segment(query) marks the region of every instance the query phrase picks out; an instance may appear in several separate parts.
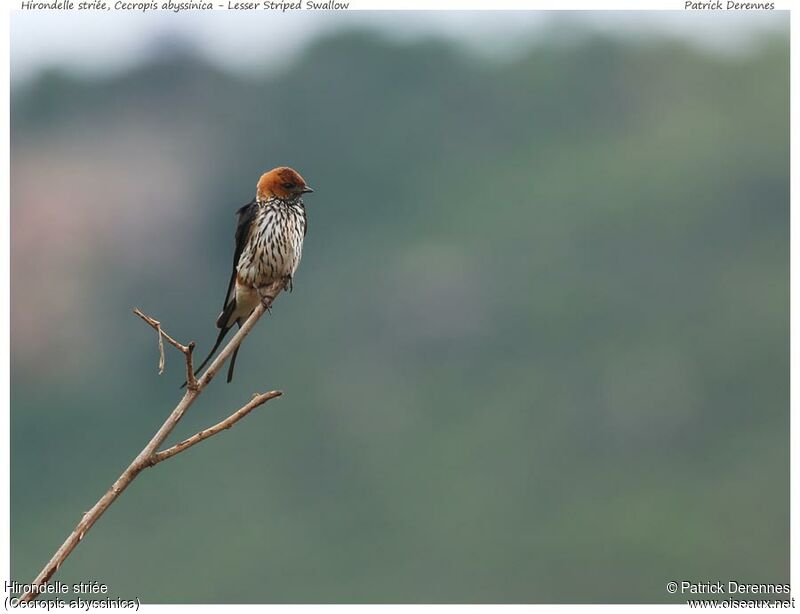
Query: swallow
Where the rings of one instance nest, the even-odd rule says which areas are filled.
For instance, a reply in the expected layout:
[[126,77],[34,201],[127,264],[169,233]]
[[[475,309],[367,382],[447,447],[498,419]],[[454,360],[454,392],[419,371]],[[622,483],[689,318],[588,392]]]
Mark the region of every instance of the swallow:
[[[199,373],[212,358],[234,324],[240,327],[263,299],[261,290],[278,281],[283,280],[286,288],[291,289],[293,278],[301,260],[303,244],[307,231],[307,216],[302,196],[313,191],[298,172],[290,167],[282,166],[264,173],[258,180],[254,199],[236,211],[237,222],[232,270],[222,310],[216,321],[219,332],[215,343],[209,354],[195,372]],[[236,348],[231,358],[226,381],[231,382],[239,348]]]

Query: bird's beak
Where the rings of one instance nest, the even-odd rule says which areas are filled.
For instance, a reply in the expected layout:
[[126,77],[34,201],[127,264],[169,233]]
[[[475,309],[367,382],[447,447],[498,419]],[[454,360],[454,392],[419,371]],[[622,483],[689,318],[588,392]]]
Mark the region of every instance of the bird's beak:
[[310,193],[314,192],[314,190],[308,186],[305,186],[302,191],[302,193]]

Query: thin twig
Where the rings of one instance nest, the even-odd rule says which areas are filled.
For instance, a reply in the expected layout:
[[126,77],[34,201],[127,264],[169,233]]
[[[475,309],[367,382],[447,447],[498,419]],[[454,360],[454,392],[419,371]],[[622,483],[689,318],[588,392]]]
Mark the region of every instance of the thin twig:
[[37,598],[45,585],[56,572],[89,530],[106,510],[144,469],[178,453],[232,425],[256,407],[281,394],[276,391],[259,395],[224,421],[197,434],[189,439],[163,451],[167,456],[157,459],[158,449],[173,430],[188,409],[219,371],[227,358],[235,351],[260,318],[284,288],[284,281],[279,281],[272,284],[262,292],[262,300],[247,320],[220,352],[200,378],[195,380],[192,367],[192,353],[194,342],[185,347],[161,330],[160,323],[137,309],[133,312],[158,331],[160,347],[163,347],[162,337],[186,356],[189,384],[183,397],[148,443],[107,491],[81,519],[71,533],[32,582],[32,589],[21,595],[20,602],[27,602]]
[[188,390],[197,390],[198,385],[194,374],[193,357],[193,353],[195,346],[195,342],[191,341],[187,347],[187,351],[185,355],[186,359],[187,379],[187,386]]
[[177,341],[161,329],[161,325],[160,322],[145,314],[138,308],[134,308],[133,313],[139,317],[152,327],[159,333],[160,337],[163,336],[172,345],[181,351],[182,353],[187,354],[188,350],[188,346],[186,346]]
[[193,341],[186,345],[181,344],[165,332],[161,327],[160,322],[142,312],[137,307],[132,311],[139,317],[156,330],[158,334],[159,360],[159,376],[164,372],[165,360],[163,341],[165,337],[169,343],[181,351],[184,355],[186,360],[187,378],[187,382],[189,390],[197,388],[197,382],[194,375],[193,358],[193,351],[195,347],[195,342]]
[[224,430],[228,429],[251,412],[253,410],[271,399],[282,395],[281,391],[269,391],[271,392],[255,395],[251,401],[224,420],[211,427],[205,429],[171,447],[156,453],[152,458],[152,465],[159,463]]
[[158,371],[159,375],[162,375],[165,367],[165,356],[163,340],[163,333],[159,325],[157,328],[158,336],[158,344],[160,357],[159,360]]

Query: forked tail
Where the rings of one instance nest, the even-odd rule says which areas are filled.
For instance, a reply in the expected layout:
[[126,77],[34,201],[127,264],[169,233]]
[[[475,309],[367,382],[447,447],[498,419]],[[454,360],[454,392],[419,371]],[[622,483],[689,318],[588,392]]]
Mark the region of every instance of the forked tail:
[[[235,322],[227,322],[235,310],[236,304],[235,298],[228,302],[217,320],[217,325],[220,329],[216,342],[206,358],[194,371],[195,376],[206,366],[219,348],[228,332],[232,327],[234,323],[238,324],[241,328],[241,323],[237,321]],[[229,368],[227,382],[231,381],[238,348],[236,348],[231,359],[231,363]],[[188,382],[185,381],[180,388],[186,387]]]

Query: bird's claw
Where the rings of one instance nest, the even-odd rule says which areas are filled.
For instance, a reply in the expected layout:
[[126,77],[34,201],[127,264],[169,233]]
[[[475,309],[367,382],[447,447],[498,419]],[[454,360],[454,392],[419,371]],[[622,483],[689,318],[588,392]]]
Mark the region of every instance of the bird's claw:
[[271,306],[273,301],[275,297],[271,296],[263,291],[259,290],[260,301],[265,308],[267,312],[271,313]]

